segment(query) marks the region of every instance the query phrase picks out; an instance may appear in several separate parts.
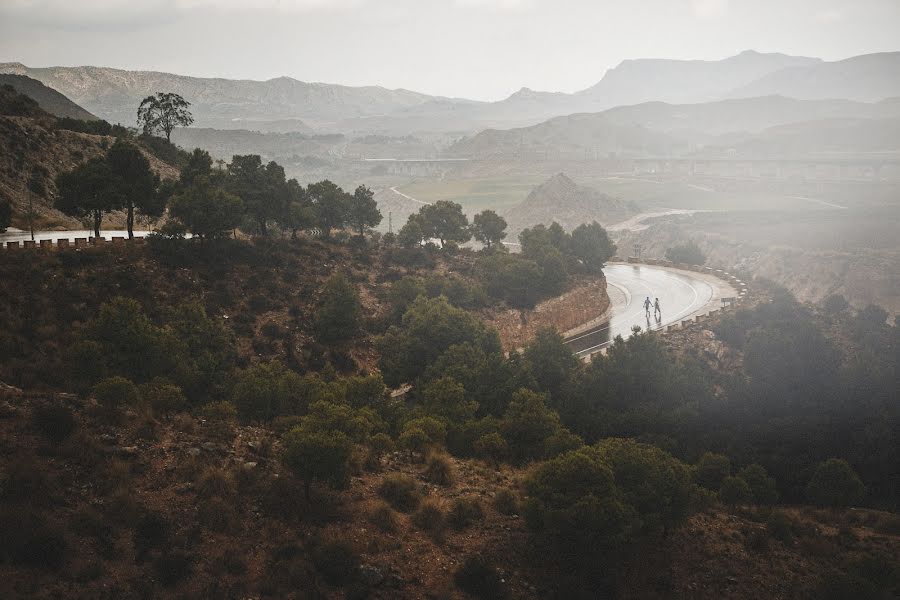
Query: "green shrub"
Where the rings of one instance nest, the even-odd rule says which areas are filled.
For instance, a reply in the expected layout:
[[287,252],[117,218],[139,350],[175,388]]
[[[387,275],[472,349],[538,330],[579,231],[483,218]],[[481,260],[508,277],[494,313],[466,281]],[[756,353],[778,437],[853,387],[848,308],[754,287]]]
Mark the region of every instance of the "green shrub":
[[454,500],[451,506],[448,518],[449,525],[457,530],[462,530],[468,527],[474,523],[484,518],[484,512],[481,501],[474,497],[461,497]]
[[758,464],[751,464],[741,470],[736,476],[744,480],[749,486],[753,503],[760,505],[770,505],[775,503],[778,499],[778,493],[775,480],[769,476],[764,468]]
[[393,473],[385,476],[379,486],[378,491],[379,495],[383,498],[393,507],[397,510],[408,513],[416,509],[421,499],[421,493],[415,480],[408,476],[397,473]]
[[729,476],[724,479],[719,491],[719,497],[722,502],[732,507],[732,508],[740,504],[745,504],[752,499],[752,493],[747,483],[743,479]]
[[500,433],[496,432],[483,435],[474,442],[472,449],[476,456],[487,461],[493,465],[497,465],[508,455],[509,449],[506,441]]
[[36,407],[33,412],[32,419],[33,424],[48,440],[54,444],[59,444],[71,435],[76,427],[76,422],[72,411],[67,407],[57,404],[44,404]]
[[731,464],[730,460],[727,456],[710,452],[706,452],[700,458],[696,466],[695,475],[695,479],[696,483],[704,488],[711,490],[719,490],[722,484],[723,480],[731,474]]
[[142,397],[152,408],[155,413],[161,413],[176,412],[184,409],[187,404],[187,400],[181,388],[167,380],[160,378],[156,378],[148,383],[140,386],[140,393]]
[[345,341],[354,335],[357,329],[361,311],[358,294],[352,283],[342,275],[335,275],[328,280],[320,297],[314,318],[314,326],[318,339],[324,343],[336,343]]
[[451,486],[455,483],[456,475],[455,470],[451,462],[448,457],[441,455],[433,455],[428,460],[424,474],[426,480],[437,485],[444,486]]
[[509,516],[519,514],[520,510],[519,502],[517,496],[511,489],[503,488],[497,492],[494,498],[494,508],[501,514]]
[[814,473],[807,487],[807,494],[811,501],[820,506],[839,507],[848,506],[860,502],[866,493],[862,482],[847,462],[843,460],[833,458],[819,464]]
[[665,255],[668,260],[677,263],[682,263],[692,265],[703,265],[706,261],[706,256],[700,248],[695,242],[691,241],[684,244],[670,248],[666,251]]
[[292,430],[283,436],[283,449],[282,462],[298,477],[304,480],[304,493],[306,500],[310,501],[310,489],[313,481],[322,481],[334,488],[344,488],[349,484],[350,472],[350,460],[353,449],[353,444],[349,437],[341,431],[329,430],[313,430],[303,425]]
[[138,388],[129,380],[123,377],[116,376],[102,380],[92,388],[92,394],[103,408],[110,410],[116,410],[128,406],[133,406],[138,404],[140,400],[140,394]]
[[501,578],[494,567],[478,556],[472,555],[467,558],[454,575],[454,581],[459,589],[472,597],[485,600],[491,600],[504,598],[506,594]]

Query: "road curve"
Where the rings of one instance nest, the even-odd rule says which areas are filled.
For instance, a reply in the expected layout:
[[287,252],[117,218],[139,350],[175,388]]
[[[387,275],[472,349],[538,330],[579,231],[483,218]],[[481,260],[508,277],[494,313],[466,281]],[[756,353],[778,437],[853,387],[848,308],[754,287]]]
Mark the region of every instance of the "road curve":
[[[639,326],[643,330],[655,330],[699,314],[705,314],[720,306],[722,297],[733,297],[738,294],[728,283],[711,275],[665,267],[617,263],[607,265],[604,270],[612,306],[612,316],[609,322],[583,333],[570,337],[566,342],[576,355],[583,357],[600,351],[611,343],[619,335],[626,338],[632,334],[632,327]],[[643,306],[644,301],[647,296],[652,300],[659,298],[662,311],[661,318],[655,318],[652,308],[648,318]]]

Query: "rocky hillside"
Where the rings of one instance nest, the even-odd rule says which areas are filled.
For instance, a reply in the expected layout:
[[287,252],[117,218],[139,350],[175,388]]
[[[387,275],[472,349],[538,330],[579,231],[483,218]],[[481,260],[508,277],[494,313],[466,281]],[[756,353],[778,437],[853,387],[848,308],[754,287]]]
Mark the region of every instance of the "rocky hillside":
[[0,86],[10,85],[19,93],[34,99],[44,111],[54,116],[89,121],[99,120],[98,118],[57,91],[32,78],[23,75],[5,74],[0,74]]
[[640,125],[618,123],[600,114],[577,114],[555,118],[530,127],[505,130],[486,130],[472,137],[463,139],[449,148],[448,154],[473,159],[501,159],[580,160],[606,157],[610,155],[645,156],[671,155],[684,151],[687,147],[683,141],[663,133],[650,130]]
[[548,224],[555,221],[569,231],[581,224],[596,220],[602,224],[607,225],[621,221],[638,212],[637,207],[633,204],[607,195],[590,188],[580,186],[563,173],[559,173],[534,189],[522,203],[510,209],[504,216],[508,223],[509,239],[514,241],[521,230],[537,224]]
[[[57,176],[92,158],[101,156],[114,141],[112,137],[87,134],[58,128],[56,118],[40,110],[28,116],[10,116],[3,113],[20,111],[3,110],[3,106],[10,106],[5,102],[0,102],[0,196],[11,204],[13,211],[12,226],[17,227],[27,226],[26,215],[31,201],[36,215],[35,228],[80,228],[81,224],[75,219],[66,216],[52,208],[55,191],[55,180]],[[145,150],[145,154],[151,162],[151,167],[164,178],[174,178],[178,176],[178,170]],[[110,222],[114,224],[116,220],[115,216]]]
[[485,129],[528,126],[556,116],[601,111],[614,107],[656,101],[675,103],[697,103],[720,99],[776,95],[815,99],[845,98],[876,100],[898,95],[895,55],[868,55],[829,64],[813,58],[748,51],[719,61],[643,59],[627,60],[607,72],[596,85],[574,94],[535,91],[525,88],[496,103],[430,96],[405,90],[301,82],[286,76],[266,81],[235,80],[193,77],[158,72],[130,71],[99,67],[61,67],[31,68],[16,62],[0,63],[0,73],[27,75],[63,93],[97,115],[114,123],[133,124],[140,99],[161,90],[175,91],[193,103],[197,126],[279,132],[303,131],[307,125],[320,130],[349,132],[360,131],[405,135],[416,131],[471,132]]
[[[803,67],[820,63],[819,59],[774,53],[766,54],[749,50],[719,61],[650,59],[626,60],[613,69],[609,70],[598,84],[578,94],[582,98],[596,104],[600,110],[614,106],[641,103],[655,100],[679,103],[696,103],[723,97],[734,89],[748,84],[762,77],[789,67]],[[768,94],[778,94],[777,90]]]
[[[618,232],[614,240],[622,248],[631,248],[633,243],[641,243],[645,256],[663,258],[666,250],[689,239],[696,241],[706,255],[709,264],[773,281],[787,288],[804,301],[818,302],[832,294],[841,294],[859,309],[874,302],[895,315],[900,309],[896,283],[900,278],[900,249],[889,241],[892,229],[897,227],[896,213],[890,210],[882,210],[872,215],[864,225],[857,224],[847,212],[837,210],[830,215],[831,223],[813,212],[810,216],[697,214],[692,216],[665,217],[651,222],[650,226],[640,231]],[[869,242],[853,242],[844,231],[852,227],[868,232]],[[827,245],[828,240],[836,242],[834,246]],[[841,220],[849,224],[842,228]],[[808,244],[807,238],[817,240]]]
[[[383,114],[420,104],[432,97],[405,90],[390,90],[379,87],[351,87],[320,83],[308,83],[285,77],[262,81],[191,77],[159,72],[131,71],[98,67],[64,67],[30,68],[18,63],[0,64],[0,72],[28,75],[59,91],[106,120],[130,125],[134,123],[136,111],[142,99],[161,90],[178,93],[193,104],[192,110],[198,126],[225,128],[265,129],[266,125],[274,121],[273,127],[284,129],[286,119],[304,119],[314,125],[341,119]],[[254,126],[255,122],[263,122],[262,127]]]

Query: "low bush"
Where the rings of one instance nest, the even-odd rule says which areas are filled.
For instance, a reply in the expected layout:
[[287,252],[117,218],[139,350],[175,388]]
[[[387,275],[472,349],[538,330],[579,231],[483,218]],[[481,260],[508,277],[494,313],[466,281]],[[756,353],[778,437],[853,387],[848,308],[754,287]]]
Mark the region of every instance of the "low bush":
[[117,410],[127,406],[135,406],[140,400],[140,394],[137,387],[130,380],[117,376],[105,379],[95,385],[92,390],[93,395],[100,405],[102,407],[108,410]]
[[76,422],[72,411],[67,407],[57,404],[45,404],[35,408],[32,417],[32,421],[35,428],[39,431],[53,444],[59,444],[71,435],[74,431],[76,427]]
[[233,505],[221,498],[215,497],[205,500],[199,504],[197,514],[199,523],[210,530],[219,533],[225,533],[234,532],[238,527],[240,522],[238,514]]
[[424,475],[425,479],[431,483],[442,486],[451,486],[455,483],[456,475],[455,470],[448,457],[441,455],[433,455],[428,459]]
[[512,490],[504,488],[497,492],[496,496],[494,498],[494,508],[501,514],[509,516],[519,514],[520,510],[519,502],[517,496]]
[[766,526],[770,536],[775,539],[784,543],[788,543],[792,541],[794,537],[794,524],[792,519],[782,511],[773,511],[769,516],[767,520]]
[[392,533],[396,531],[398,526],[398,521],[395,512],[386,504],[381,504],[369,514],[369,520],[384,533]]
[[423,502],[417,511],[412,515],[411,520],[413,525],[423,531],[435,541],[440,541],[443,537],[447,524],[447,519],[445,513],[437,501],[429,499]]
[[176,412],[184,409],[187,405],[187,400],[181,388],[178,386],[164,379],[158,378],[146,384],[140,386],[140,392],[142,397],[152,408],[155,413],[161,413]]
[[197,495],[206,499],[216,497],[225,498],[233,495],[235,490],[235,484],[231,474],[219,468],[211,467],[203,472],[200,477],[196,486]]
[[0,562],[8,562],[13,564],[56,571],[64,564],[68,546],[63,533],[55,528],[41,515],[32,512],[4,509],[0,514],[0,531],[3,535],[3,542],[0,546]]
[[421,493],[415,480],[408,476],[396,473],[386,475],[379,486],[378,491],[379,495],[387,501],[394,509],[407,513],[411,512],[417,508],[421,499]]
[[448,520],[449,524],[456,530],[462,530],[483,519],[484,517],[484,512],[481,501],[474,497],[461,497],[454,500],[449,513]]
[[501,578],[494,567],[478,556],[472,555],[467,558],[454,575],[454,581],[459,589],[472,597],[485,600],[492,599],[498,599],[506,597],[506,593]]
[[312,553],[312,561],[316,568],[327,582],[333,585],[340,585],[349,581],[353,575],[359,563],[359,555],[347,540],[336,540],[317,544]]

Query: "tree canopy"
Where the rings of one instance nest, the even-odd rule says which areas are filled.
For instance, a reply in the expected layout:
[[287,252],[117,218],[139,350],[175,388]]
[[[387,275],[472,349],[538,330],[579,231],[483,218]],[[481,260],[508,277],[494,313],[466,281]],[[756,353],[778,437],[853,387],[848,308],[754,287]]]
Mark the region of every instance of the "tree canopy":
[[473,218],[471,229],[473,237],[487,248],[490,249],[497,244],[501,243],[506,236],[507,221],[492,210],[487,209],[477,214]]
[[141,103],[137,112],[138,124],[145,134],[151,135],[160,131],[164,133],[167,141],[171,142],[171,133],[177,127],[186,127],[192,124],[194,120],[190,110],[191,103],[187,101],[181,96],[175,93],[160,92],[155,95],[146,97]]

